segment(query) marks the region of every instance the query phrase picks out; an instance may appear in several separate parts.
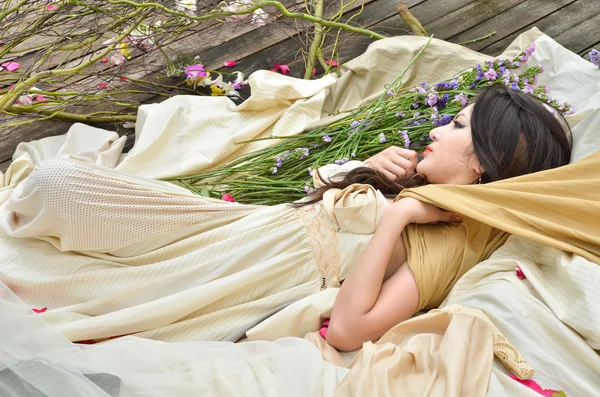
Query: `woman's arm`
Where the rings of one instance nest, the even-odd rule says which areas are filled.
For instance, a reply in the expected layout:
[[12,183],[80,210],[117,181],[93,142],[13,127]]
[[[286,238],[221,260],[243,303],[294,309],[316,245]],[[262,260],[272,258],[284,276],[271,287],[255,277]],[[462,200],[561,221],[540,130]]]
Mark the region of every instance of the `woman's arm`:
[[408,266],[405,262],[396,273],[384,281],[385,272],[395,247],[405,227],[410,223],[457,222],[457,214],[443,211],[434,206],[422,203],[414,199],[403,199],[389,207],[372,238],[341,287],[335,302],[327,334],[328,343],[340,350],[354,350],[362,346],[363,342],[379,338],[393,326],[411,317],[416,311],[419,296],[415,280]]

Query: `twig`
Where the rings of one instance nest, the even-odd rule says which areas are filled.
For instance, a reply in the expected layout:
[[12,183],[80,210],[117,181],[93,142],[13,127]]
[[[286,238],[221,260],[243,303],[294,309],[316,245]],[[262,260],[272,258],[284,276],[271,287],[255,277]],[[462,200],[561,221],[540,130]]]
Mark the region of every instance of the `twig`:
[[484,36],[471,40],[470,40],[463,42],[457,44],[459,45],[463,45],[475,43],[492,37],[497,33],[494,31]]
[[428,36],[423,26],[414,15],[410,12],[407,4],[401,1],[397,7],[397,10],[400,16],[404,21],[411,29],[414,34],[418,36]]
[[[321,46],[323,39],[323,26],[315,22],[313,39],[309,50],[308,63],[307,61],[304,77],[304,79],[310,80],[312,76],[314,67],[315,67],[319,53],[319,49]],[[323,0],[315,0],[314,5],[314,16],[321,19],[323,15]]]

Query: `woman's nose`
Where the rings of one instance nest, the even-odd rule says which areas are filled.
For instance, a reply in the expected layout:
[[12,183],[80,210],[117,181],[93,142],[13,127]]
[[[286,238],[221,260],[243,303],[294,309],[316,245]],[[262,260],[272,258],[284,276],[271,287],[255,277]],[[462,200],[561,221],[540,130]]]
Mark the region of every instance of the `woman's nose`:
[[439,129],[437,128],[435,128],[430,131],[429,136],[432,141],[434,141],[434,142],[439,140],[439,134],[440,136]]

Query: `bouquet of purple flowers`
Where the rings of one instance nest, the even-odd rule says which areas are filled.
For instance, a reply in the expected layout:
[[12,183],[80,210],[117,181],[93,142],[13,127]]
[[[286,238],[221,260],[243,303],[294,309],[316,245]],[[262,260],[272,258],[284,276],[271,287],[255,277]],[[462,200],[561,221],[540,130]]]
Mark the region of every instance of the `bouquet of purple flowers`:
[[226,196],[242,203],[271,205],[298,200],[312,192],[312,171],[323,165],[333,163],[342,164],[352,159],[363,160],[392,145],[396,145],[421,151],[429,144],[429,133],[432,128],[448,124],[464,107],[473,102],[479,88],[495,84],[501,84],[534,96],[564,115],[571,114],[574,110],[569,104],[560,102],[552,98],[546,86],[538,84],[538,77],[544,70],[542,65],[533,66],[520,73],[514,73],[535,52],[535,42],[513,59],[500,58],[465,70],[452,79],[429,86],[425,83],[407,88],[401,86],[403,76],[414,63],[427,44],[420,51],[397,80],[375,101],[343,118],[320,128],[290,137],[271,137],[280,141],[270,147],[247,154],[220,168],[193,175],[171,179],[180,183],[195,193],[212,197]]

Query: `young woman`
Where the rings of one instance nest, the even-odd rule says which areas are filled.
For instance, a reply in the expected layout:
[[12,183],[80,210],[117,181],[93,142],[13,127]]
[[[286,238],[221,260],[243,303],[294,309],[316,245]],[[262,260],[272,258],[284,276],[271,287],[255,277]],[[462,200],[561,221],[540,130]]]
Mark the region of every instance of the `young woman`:
[[[430,131],[432,142],[418,165],[416,153],[393,147],[366,161],[321,167],[315,178],[320,188],[308,202],[267,207],[243,205],[199,197],[171,184],[140,178],[81,161],[90,154],[73,159],[56,159],[43,162],[12,193],[0,207],[0,231],[11,238],[0,258],[0,279],[32,307],[48,307],[43,316],[73,341],[104,339],[125,334],[171,341],[194,340],[237,340],[255,324],[289,304],[328,287],[341,287],[331,319],[328,342],[339,349],[350,350],[378,337],[419,310],[438,306],[459,276],[484,259],[506,239],[506,233],[460,216],[409,197],[391,202],[404,188],[425,184],[467,184],[492,182],[567,164],[570,158],[570,139],[562,121],[529,96],[499,87],[485,89],[473,105],[465,108],[451,124]],[[428,254],[445,258],[443,267],[430,267]],[[473,232],[482,246],[472,247]],[[341,178],[338,174],[357,166]]]

